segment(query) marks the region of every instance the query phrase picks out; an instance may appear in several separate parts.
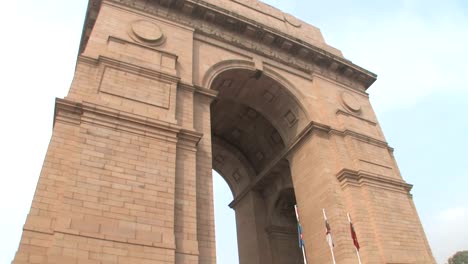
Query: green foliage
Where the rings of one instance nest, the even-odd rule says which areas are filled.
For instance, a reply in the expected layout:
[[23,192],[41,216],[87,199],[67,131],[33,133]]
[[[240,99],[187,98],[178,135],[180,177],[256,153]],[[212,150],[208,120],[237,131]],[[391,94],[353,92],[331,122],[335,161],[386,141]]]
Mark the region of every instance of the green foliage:
[[448,264],[468,264],[468,251],[460,251],[456,253],[453,256],[448,259]]

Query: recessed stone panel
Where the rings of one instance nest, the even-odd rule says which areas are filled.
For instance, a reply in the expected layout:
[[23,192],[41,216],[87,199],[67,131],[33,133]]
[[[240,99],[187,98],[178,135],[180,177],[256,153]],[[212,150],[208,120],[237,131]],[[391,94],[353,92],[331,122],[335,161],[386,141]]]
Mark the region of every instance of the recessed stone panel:
[[236,170],[233,174],[232,176],[236,182],[239,182],[241,179],[241,175],[240,175],[238,170]]
[[264,97],[265,101],[270,102],[275,98],[275,95],[272,93],[268,91],[265,91],[263,95],[263,99]]
[[289,125],[289,126],[293,126],[297,121],[297,117],[296,116],[292,111],[288,111],[284,116],[285,119]]
[[170,83],[140,75],[108,67],[106,67],[102,78],[99,92],[109,94],[159,107],[169,109],[171,85]]
[[272,141],[277,144],[281,143],[282,141],[280,134],[276,131],[271,135],[271,137]]

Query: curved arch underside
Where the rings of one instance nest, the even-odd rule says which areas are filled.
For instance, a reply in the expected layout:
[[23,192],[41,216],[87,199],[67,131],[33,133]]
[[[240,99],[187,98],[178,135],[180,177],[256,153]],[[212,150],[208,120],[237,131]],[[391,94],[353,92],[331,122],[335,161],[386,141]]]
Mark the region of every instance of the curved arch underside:
[[[244,242],[239,244],[240,260],[253,257],[250,252],[254,247],[262,263],[290,263],[291,258],[300,263],[301,259],[296,240],[294,205],[296,201],[291,178],[289,163],[282,155],[307,122],[306,113],[292,93],[266,73],[244,69],[231,69],[220,73],[213,81],[211,89],[218,91],[218,96],[211,106],[211,128],[213,167],[228,183],[235,199],[230,206],[236,210],[238,240]],[[245,244],[253,235],[254,231],[260,244]]]
[[244,69],[230,69],[218,74],[213,80],[211,89],[218,91],[217,99],[211,104],[211,121],[213,144],[213,168],[221,174],[227,181],[235,197],[258,175],[267,167],[273,168],[268,178],[277,174],[278,169],[274,170],[275,167],[281,166],[281,160],[277,160],[278,156],[282,153],[299,132],[307,121],[307,114],[292,93],[285,87],[268,75],[260,71],[255,71]]

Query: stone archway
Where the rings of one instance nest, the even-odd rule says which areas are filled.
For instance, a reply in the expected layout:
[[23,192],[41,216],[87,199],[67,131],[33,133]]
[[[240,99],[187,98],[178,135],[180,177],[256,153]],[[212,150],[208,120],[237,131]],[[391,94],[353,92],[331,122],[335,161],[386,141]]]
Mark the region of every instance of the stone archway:
[[[302,263],[301,253],[298,247],[296,223],[293,207],[296,201],[288,162],[283,156],[286,150],[286,145],[296,136],[299,123],[298,118],[306,115],[291,93],[279,83],[260,71],[238,68],[233,69],[231,64],[231,68],[218,74],[212,83],[212,89],[217,91],[218,95],[211,105],[211,117],[213,168],[223,176],[233,192],[234,202],[230,204],[236,213],[240,263]],[[264,175],[262,181],[257,181],[260,175]]]
[[309,263],[330,263],[330,256],[324,233],[322,209],[326,207],[335,242],[335,255],[339,263],[357,263],[346,214],[351,213],[360,243],[363,263],[435,263],[410,194],[411,186],[402,179],[391,148],[384,137],[366,92],[377,76],[345,59],[340,51],[326,44],[318,29],[275,8],[254,0],[90,0],[87,13],[73,82],[66,98],[56,100],[53,133],[14,263],[87,263],[94,264],[121,263],[216,264],[213,206],[212,170],[216,168],[225,178],[236,197],[230,206],[236,210],[241,264],[289,263],[299,260],[291,204],[299,204]]

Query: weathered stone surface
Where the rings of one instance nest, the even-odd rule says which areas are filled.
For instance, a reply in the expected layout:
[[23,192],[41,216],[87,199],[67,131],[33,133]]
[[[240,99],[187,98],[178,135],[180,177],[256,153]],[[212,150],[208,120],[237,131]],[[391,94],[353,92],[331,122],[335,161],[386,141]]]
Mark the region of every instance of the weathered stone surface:
[[212,169],[219,171],[228,183],[235,198],[230,205],[236,213],[240,260],[242,264],[258,263],[267,264],[300,263],[302,258],[298,248],[293,205],[298,204],[310,263],[329,263],[330,256],[325,237],[322,207],[327,210],[335,243],[337,263],[357,263],[346,214],[352,215],[360,243],[363,263],[435,263],[409,192],[412,186],[402,179],[390,147],[386,142],[365,91],[375,80],[376,76],[343,58],[340,52],[326,44],[318,29],[272,7],[253,0],[212,1],[166,0],[155,1],[133,0],[91,0],[89,7],[74,79],[67,98],[56,100],[54,131],[14,263],[216,263],[213,208]]

